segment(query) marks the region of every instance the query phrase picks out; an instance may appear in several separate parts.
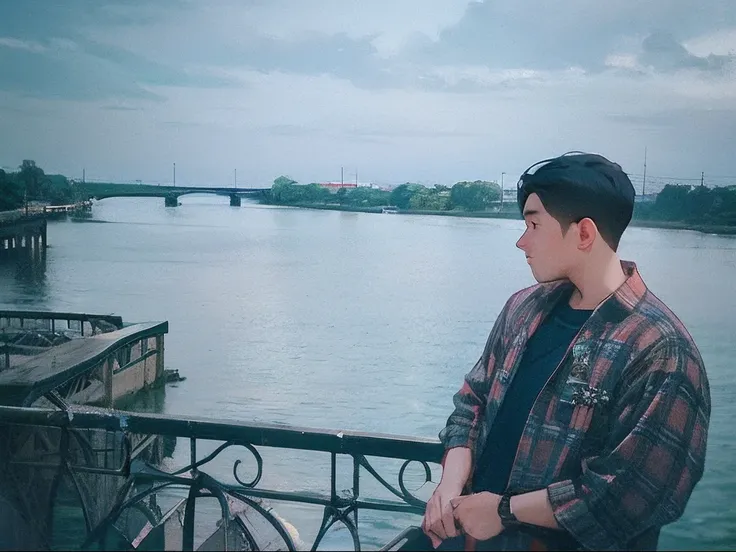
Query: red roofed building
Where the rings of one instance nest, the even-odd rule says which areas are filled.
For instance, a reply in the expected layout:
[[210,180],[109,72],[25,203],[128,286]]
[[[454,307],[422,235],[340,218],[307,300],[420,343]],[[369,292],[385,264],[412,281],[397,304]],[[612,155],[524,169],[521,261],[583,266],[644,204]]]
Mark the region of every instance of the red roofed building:
[[319,183],[320,186],[329,190],[335,193],[342,188],[349,188],[347,189],[357,188],[357,184],[355,183],[343,182],[345,183],[337,182],[328,182],[324,183]]

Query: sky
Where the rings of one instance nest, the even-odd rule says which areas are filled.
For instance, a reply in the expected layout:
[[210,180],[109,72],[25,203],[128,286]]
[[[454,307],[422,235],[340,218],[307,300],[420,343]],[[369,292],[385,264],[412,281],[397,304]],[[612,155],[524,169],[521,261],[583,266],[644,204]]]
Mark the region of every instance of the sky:
[[529,164],[573,150],[597,152],[622,165],[638,189],[641,185],[646,150],[648,183],[655,188],[672,178],[715,185],[736,183],[736,0],[639,0],[542,2],[527,0],[165,0],[0,1],[0,166],[13,167],[30,158],[47,171],[102,181],[170,183],[175,162],[177,185],[231,185],[237,172],[238,186],[266,187],[282,173],[302,183],[340,180],[342,166],[346,179],[387,184],[411,182],[451,184],[461,180],[497,180],[513,186]]

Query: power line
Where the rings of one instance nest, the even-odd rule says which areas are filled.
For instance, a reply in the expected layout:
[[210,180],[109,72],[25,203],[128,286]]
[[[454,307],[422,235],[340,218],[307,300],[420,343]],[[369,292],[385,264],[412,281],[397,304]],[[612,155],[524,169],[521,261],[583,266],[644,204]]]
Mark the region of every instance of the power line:
[[700,181],[700,178],[673,177],[667,176],[662,176],[650,175],[638,173],[626,173],[629,177],[633,176],[641,178],[654,179],[672,180],[679,181]]

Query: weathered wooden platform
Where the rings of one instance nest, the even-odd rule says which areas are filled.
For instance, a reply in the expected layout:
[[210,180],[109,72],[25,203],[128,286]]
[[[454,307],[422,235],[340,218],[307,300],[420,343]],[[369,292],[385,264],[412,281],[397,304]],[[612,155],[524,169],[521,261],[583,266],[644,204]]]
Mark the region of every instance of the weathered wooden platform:
[[[0,404],[23,406],[29,406],[46,394],[56,390],[64,398],[69,399],[79,394],[96,382],[101,382],[104,386],[103,402],[102,406],[111,406],[116,399],[139,390],[154,383],[163,377],[163,335],[168,332],[168,322],[157,322],[131,325],[118,330],[74,340],[48,349],[0,372]],[[113,386],[113,377],[117,382]]]

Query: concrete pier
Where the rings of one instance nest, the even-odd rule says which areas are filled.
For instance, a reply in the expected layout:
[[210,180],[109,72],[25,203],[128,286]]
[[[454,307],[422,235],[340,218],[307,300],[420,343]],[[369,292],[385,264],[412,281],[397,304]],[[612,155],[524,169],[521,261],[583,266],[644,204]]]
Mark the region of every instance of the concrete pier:
[[43,259],[47,245],[47,222],[44,214],[20,215],[14,218],[7,218],[0,221],[0,257],[13,257],[21,256],[37,260]]

